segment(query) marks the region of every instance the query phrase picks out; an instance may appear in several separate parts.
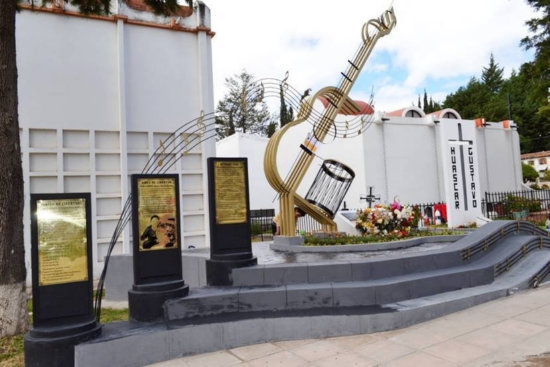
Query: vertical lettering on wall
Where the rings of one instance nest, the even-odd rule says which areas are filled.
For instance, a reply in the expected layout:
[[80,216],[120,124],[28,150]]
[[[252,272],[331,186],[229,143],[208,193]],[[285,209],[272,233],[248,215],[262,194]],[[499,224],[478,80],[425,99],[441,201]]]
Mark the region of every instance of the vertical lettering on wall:
[[475,124],[471,121],[447,119],[442,119],[439,125],[440,137],[443,147],[443,168],[446,191],[448,226],[455,227],[462,225],[468,225],[482,217],[480,201],[481,193],[479,184],[477,155],[476,134]]

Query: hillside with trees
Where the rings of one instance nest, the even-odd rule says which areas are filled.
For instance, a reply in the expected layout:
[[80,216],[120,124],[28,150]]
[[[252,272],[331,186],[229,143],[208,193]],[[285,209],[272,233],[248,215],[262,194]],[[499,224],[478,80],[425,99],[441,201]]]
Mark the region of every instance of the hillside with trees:
[[473,119],[483,117],[488,121],[512,120],[517,124],[520,136],[521,152],[527,153],[545,150],[550,150],[550,2],[543,0],[527,0],[528,3],[538,11],[539,17],[531,19],[527,23],[531,33],[521,41],[521,46],[535,51],[535,58],[532,62],[524,63],[518,71],[513,71],[508,79],[503,78],[503,68],[499,66],[493,55],[490,56],[489,64],[483,68],[480,79],[472,77],[466,86],[461,87],[455,92],[447,96],[443,104],[443,108],[452,108],[456,110],[466,119]]

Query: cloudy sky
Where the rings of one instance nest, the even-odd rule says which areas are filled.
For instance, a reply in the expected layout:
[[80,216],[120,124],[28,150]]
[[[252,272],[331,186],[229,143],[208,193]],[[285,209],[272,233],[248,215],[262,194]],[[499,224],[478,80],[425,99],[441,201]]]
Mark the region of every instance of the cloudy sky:
[[[351,93],[352,98],[366,100],[374,89],[376,110],[390,111],[414,104],[425,89],[435,101],[443,101],[446,95],[465,85],[472,76],[479,77],[482,69],[489,61],[490,53],[494,54],[496,62],[504,68],[506,77],[524,62],[532,60],[533,54],[522,49],[518,43],[528,32],[525,21],[533,17],[534,13],[524,0],[393,0],[398,25],[389,35],[379,40]],[[244,69],[258,78],[271,77],[282,79],[288,70],[290,75],[289,83],[300,91],[311,88],[315,91],[325,86],[337,85],[340,75],[360,44],[362,25],[369,19],[378,17],[391,4],[391,0],[280,0],[276,1],[254,0],[204,0],[211,10],[212,29],[217,33],[212,41],[213,49],[214,87],[216,102],[225,95],[224,79]]]

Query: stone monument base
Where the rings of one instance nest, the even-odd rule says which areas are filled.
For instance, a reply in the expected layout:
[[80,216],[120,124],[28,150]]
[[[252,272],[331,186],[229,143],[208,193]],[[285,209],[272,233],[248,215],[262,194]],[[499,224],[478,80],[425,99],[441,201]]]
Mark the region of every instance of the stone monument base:
[[299,236],[274,236],[273,240],[273,244],[276,245],[295,246],[299,246],[303,245],[304,241],[303,237]]
[[95,338],[101,334],[101,326],[94,320],[84,323],[75,325],[32,329],[25,335],[24,340],[25,365],[28,366],[44,367],[48,366],[74,366],[74,346]]
[[250,257],[243,259],[226,259],[222,260],[208,259],[206,261],[206,270],[207,284],[211,286],[229,286],[233,284],[232,269],[252,266],[257,264],[257,257]]
[[189,291],[189,286],[185,284],[183,280],[177,281],[163,282],[141,285],[133,285],[132,289],[128,291],[129,317],[131,321],[147,322],[163,320],[163,305],[165,301],[169,299],[185,297]]

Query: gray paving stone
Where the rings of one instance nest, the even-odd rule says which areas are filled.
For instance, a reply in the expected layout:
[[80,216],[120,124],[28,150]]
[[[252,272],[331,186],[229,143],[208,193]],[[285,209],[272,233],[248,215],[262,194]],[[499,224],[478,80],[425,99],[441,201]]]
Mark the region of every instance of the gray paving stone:
[[265,328],[264,332],[266,336],[267,340],[273,341],[282,340],[288,340],[305,339],[310,338],[312,323],[313,321],[311,317],[286,317],[284,318],[273,318],[265,320]]
[[333,283],[333,302],[335,307],[346,307],[359,306],[372,305],[376,304],[375,299],[375,291],[373,286],[369,286],[366,282],[343,282],[341,283]]
[[190,292],[189,296],[182,298],[169,300],[165,302],[164,306],[165,314],[165,319],[167,322],[195,317],[216,315],[226,313],[238,312],[238,288],[223,289],[213,288],[208,288],[196,293]]
[[263,285],[279,285],[303,283],[308,283],[308,268],[307,264],[295,263],[293,264],[286,264],[268,265],[264,267],[264,274]]
[[355,261],[350,261],[352,277],[352,281],[363,281],[372,279],[372,270],[371,261],[367,262],[359,260]]
[[176,355],[169,358],[175,358],[181,356],[216,351],[224,348],[223,337],[223,325],[219,323],[213,323],[209,324],[195,325],[174,329],[166,332],[170,334],[170,347],[171,353]]
[[224,349],[228,349],[245,345],[252,344],[263,343],[269,341],[266,331],[266,320],[261,318],[253,318],[255,319],[242,320],[231,322],[226,322],[222,324],[222,342],[224,346]]
[[287,285],[287,309],[299,309],[333,307],[332,286],[328,283],[323,283],[321,284],[307,284]]
[[237,287],[242,286],[260,286],[264,284],[264,269],[265,265],[256,265],[254,266],[232,269],[233,282],[233,286]]
[[311,330],[310,335],[314,338],[322,338],[336,336],[341,336],[359,334],[361,333],[360,315],[328,315],[326,316],[319,316],[315,317],[311,325]]
[[239,312],[264,311],[278,311],[286,309],[286,286],[281,286],[279,287],[245,288],[247,287],[240,288],[238,295],[238,308]]
[[308,279],[309,283],[338,282],[352,281],[351,262],[324,262],[322,263],[309,263],[307,271],[308,271]]
[[375,286],[374,288],[376,304],[383,304],[401,301],[402,300],[411,299],[410,281],[403,281],[398,283],[386,284],[380,284]]
[[379,261],[371,262],[371,279],[378,279],[396,276],[404,274],[403,262],[402,259],[391,259],[387,260],[383,260]]

